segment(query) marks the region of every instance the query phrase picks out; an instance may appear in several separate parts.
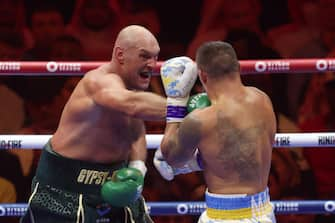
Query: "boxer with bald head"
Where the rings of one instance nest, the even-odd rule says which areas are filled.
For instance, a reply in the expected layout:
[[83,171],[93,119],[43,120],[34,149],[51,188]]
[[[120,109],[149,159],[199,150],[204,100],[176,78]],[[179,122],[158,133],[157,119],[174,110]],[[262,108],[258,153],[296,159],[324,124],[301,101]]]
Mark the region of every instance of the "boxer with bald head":
[[146,146],[144,120],[159,120],[165,118],[166,112],[166,99],[153,93],[143,91],[148,88],[153,70],[156,64],[160,48],[156,39],[151,32],[141,26],[131,25],[121,30],[116,39],[111,61],[85,74],[74,90],[63,110],[59,125],[51,139],[44,147],[33,184],[28,210],[21,222],[116,222],[152,222],[147,214],[143,199],[140,195],[146,170],[145,163],[147,149]]
[[[201,167],[207,184],[206,199],[206,210],[199,219],[198,223],[252,222],[273,223],[275,220],[267,186],[271,161],[272,147],[276,130],[276,120],[271,101],[268,96],[257,88],[243,85],[240,76],[240,65],[234,49],[229,43],[218,41],[204,43],[197,51],[196,60],[199,77],[211,102],[208,107],[196,109],[184,117],[167,122],[164,136],[161,145],[161,155],[174,169],[189,166],[190,161],[197,161],[199,165],[195,168],[194,164],[188,169],[197,170]],[[173,77],[174,73],[169,64],[165,62],[162,66],[166,71],[165,76],[169,78]],[[176,101],[181,95],[171,95]]]

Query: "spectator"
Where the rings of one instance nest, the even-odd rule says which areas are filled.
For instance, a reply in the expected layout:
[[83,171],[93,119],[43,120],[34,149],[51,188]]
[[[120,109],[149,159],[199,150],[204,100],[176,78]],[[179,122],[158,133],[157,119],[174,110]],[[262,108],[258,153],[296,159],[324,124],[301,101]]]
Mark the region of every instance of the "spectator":
[[23,37],[18,33],[13,32],[9,32],[7,33],[2,33],[0,36],[0,59],[3,61],[11,61],[20,60],[23,54],[25,48],[24,41]]
[[[291,15],[293,19],[291,23],[275,28],[269,32],[269,38],[271,41],[274,48],[285,58],[319,58],[326,57],[334,46],[334,41],[333,39],[335,27],[330,21],[334,17],[335,11],[335,2],[327,0],[289,0],[288,3],[291,9]],[[306,87],[311,78],[312,77],[308,74],[302,75],[288,75],[288,85],[286,89],[286,94],[290,95],[287,102],[289,116],[292,120],[297,121],[298,110],[301,104],[301,100],[304,96]]]
[[206,41],[215,39],[222,40],[226,38],[227,31],[235,30],[239,29],[250,31],[257,34],[263,42],[263,34],[261,30],[259,19],[260,19],[261,10],[261,6],[259,0],[225,0],[223,1],[213,1],[212,4],[205,4],[208,2],[203,1],[204,6],[199,27],[197,32],[189,46],[188,45],[187,55],[193,58],[195,56],[195,52],[198,46],[202,43]]
[[[4,150],[7,148],[0,148],[0,202],[9,203],[22,202],[26,200],[26,195],[25,191],[30,189],[28,184],[26,189],[22,170],[22,166],[20,162],[20,157],[11,152],[13,150]],[[0,134],[14,134],[23,126],[25,117],[24,100],[11,88],[15,83],[15,79],[12,77],[6,77],[2,76],[0,80],[0,100],[1,104],[0,109]],[[10,32],[0,34],[0,60],[5,61],[16,61],[21,57],[25,46],[24,45],[23,36],[19,33]],[[16,219],[9,217],[1,217],[1,221],[7,223],[12,222],[16,222]]]
[[[328,72],[316,75],[313,76],[306,91],[307,93],[303,104],[300,109],[299,125],[304,132],[329,132],[334,130],[335,126],[335,121],[334,117],[335,107],[333,101],[335,94],[335,81],[333,73]],[[333,179],[335,178],[334,171],[335,153],[334,148],[324,148],[321,150],[314,148],[305,148],[304,154],[309,162],[316,180],[317,195],[318,199],[327,199],[335,197],[335,183]],[[324,215],[317,217],[317,223],[335,222],[335,219],[333,215],[328,216]]]
[[274,149],[272,155],[272,166],[273,170],[272,171],[276,172],[278,177],[277,176],[279,186],[280,188],[280,194],[286,193],[286,192],[296,188],[300,183],[301,177],[297,164],[294,161],[290,153],[285,150],[281,149]]
[[290,23],[275,27],[268,32],[269,39],[273,47],[280,53],[282,57],[289,58],[293,58],[297,56],[299,50],[309,50],[308,57],[314,57],[312,56],[318,57],[324,53],[322,48],[319,43],[320,35],[320,28],[319,13],[320,15],[319,5],[317,1],[309,0],[289,0],[288,3],[292,19]]
[[[29,190],[29,188],[25,188],[23,173],[22,174],[19,158],[15,155],[5,150],[0,150],[0,177],[7,180],[8,181],[13,185],[15,186],[16,195],[16,199],[15,202],[23,202],[26,200],[26,196],[25,191]],[[1,194],[2,193],[4,193],[2,187],[0,187]],[[11,199],[15,198],[12,194]]]
[[266,0],[261,0],[262,10],[260,18],[260,21],[262,29],[265,33],[270,29],[274,27],[279,26],[283,24],[287,24],[290,20],[292,18],[290,18],[287,0],[283,1],[284,0],[274,0],[270,1]]
[[156,9],[159,16],[160,23],[160,27],[159,40],[161,48],[160,54],[160,58],[164,60],[180,55],[185,55],[188,46],[195,33],[200,17],[201,5],[204,0],[189,0],[185,1],[175,0],[171,0],[167,1],[152,1],[154,4]]
[[65,24],[63,15],[57,7],[49,3],[43,2],[34,8],[30,16],[29,23],[34,42],[33,47],[26,52],[23,57],[24,60],[50,60],[50,48],[55,40],[57,38],[64,33],[65,29]]
[[[0,203],[15,203],[17,199],[16,189],[12,182],[9,181],[4,178],[0,177]],[[16,217],[11,217],[1,216],[1,222],[11,223],[15,223],[18,222]]]
[[[335,96],[335,79],[329,81],[323,74],[322,88],[316,89],[314,83],[316,83],[315,78],[319,80],[322,76],[318,76],[314,76],[307,91],[311,91],[315,93],[306,95],[305,102],[302,111],[305,117],[301,119],[300,124],[302,131],[307,132],[329,132],[334,130],[335,126],[334,114],[335,108],[333,100]],[[333,164],[335,163],[335,153],[334,148],[323,148],[322,150],[309,148],[304,150],[304,153],[311,166],[314,175],[316,179],[317,194],[319,199],[329,199],[329,197],[335,197],[335,168]],[[315,112],[318,108],[320,112]]]
[[269,177],[269,182],[268,182],[270,197],[271,195],[272,200],[276,200],[280,199],[281,193],[281,189],[279,181],[279,174],[275,167],[274,167],[272,163],[271,165]]
[[[240,55],[239,60],[273,59],[277,59],[281,57],[276,51],[269,47],[262,41],[261,37],[254,32],[250,31],[246,29],[232,29],[226,34],[225,41],[231,43],[235,49],[237,53]],[[275,111],[278,113],[288,114],[287,110],[286,103],[288,97],[282,89],[286,88],[287,84],[287,74],[270,74],[268,75],[242,75],[242,81],[247,85],[254,86],[262,90],[267,93],[270,97],[274,106]]]
[[76,3],[75,10],[68,28],[69,32],[80,40],[84,48],[84,51],[89,60],[105,60],[111,56],[114,46],[113,41],[125,23],[124,19],[121,15],[121,9],[118,1],[102,0],[78,0]]
[[57,127],[61,113],[66,102],[73,90],[76,83],[81,79],[78,77],[73,77],[71,78],[67,78],[63,86],[57,91],[53,97],[50,97],[44,100],[26,100],[26,107],[28,119],[24,128],[21,132],[28,133],[32,133],[49,134],[55,131]]
[[[25,115],[22,98],[17,94],[17,88],[15,87],[17,78],[10,76],[11,77],[2,76],[0,79],[0,100],[2,104],[0,108],[0,132],[3,134],[13,133],[22,127]],[[20,59],[23,53],[24,47],[23,37],[14,33],[3,33],[0,37],[0,60],[5,61],[16,61]]]
[[[299,195],[306,196],[316,198],[316,192],[315,179],[309,163],[306,158],[304,154],[304,148],[300,147],[296,147],[294,148],[285,148],[284,150],[287,156],[292,157],[290,159],[294,166],[298,167],[297,171],[299,172],[300,176],[299,182],[295,188],[299,190]],[[301,132],[297,124],[289,119],[283,114],[277,114],[278,125],[277,123],[278,128],[277,132],[286,133],[297,133]]]
[[[65,32],[65,25],[63,16],[59,9],[54,5],[47,2],[43,1],[34,8],[30,16],[29,23],[34,40],[34,44],[32,48],[25,52],[23,56],[23,60],[50,60],[51,58],[50,52],[55,40]],[[35,76],[23,79],[19,77],[16,81],[16,85],[20,94],[25,100],[34,101],[39,101],[48,100],[56,94],[64,84],[64,80],[60,78]]]
[[81,61],[86,60],[86,56],[85,56],[83,47],[80,41],[75,37],[69,34],[64,34],[55,39],[55,40],[52,45],[50,51],[50,59],[54,61]]
[[0,99],[1,103],[0,110],[0,134],[10,134],[15,132],[20,129],[23,125],[25,117],[24,104],[22,98],[17,95],[14,91],[9,88],[4,84],[3,80],[0,80]]
[[151,31],[155,36],[158,36],[160,31],[160,20],[157,12],[153,6],[147,1],[143,1],[123,0],[119,0],[120,7],[122,12],[122,16],[126,18],[126,24],[134,24],[141,25],[145,27]]
[[1,187],[0,194],[0,203],[15,203],[17,199],[16,190],[14,184],[2,177],[0,177],[0,189]]
[[31,47],[32,43],[32,38],[30,33],[28,29],[26,28],[25,23],[25,14],[26,14],[24,6],[24,1],[22,0],[0,0],[0,31],[1,35],[6,35],[12,33],[14,33],[23,39],[24,47],[25,49]]
[[[50,53],[51,47],[57,38],[64,33],[65,27],[63,15],[61,13],[58,8],[51,4],[47,4],[46,2],[43,2],[35,8],[34,8],[30,17],[29,22],[34,39],[34,44],[32,48],[25,52],[23,56],[23,60],[50,60]],[[15,87],[20,96],[27,100],[46,100],[52,97],[62,86],[65,81],[60,78],[56,79],[53,77],[36,77],[23,78],[19,77],[15,79]]]

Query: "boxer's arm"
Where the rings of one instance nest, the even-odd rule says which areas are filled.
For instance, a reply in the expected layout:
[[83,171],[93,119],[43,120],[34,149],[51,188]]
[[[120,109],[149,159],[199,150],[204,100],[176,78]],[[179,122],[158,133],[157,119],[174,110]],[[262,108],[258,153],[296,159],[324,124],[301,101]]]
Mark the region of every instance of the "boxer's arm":
[[135,118],[139,118],[145,120],[161,120],[165,118],[166,114],[166,99],[163,97],[153,93],[147,92],[143,92],[131,91],[123,89],[118,90],[109,90],[108,92],[104,92],[106,97],[106,101],[111,108],[124,112],[129,115]]
[[141,125],[139,127],[139,138],[133,143],[131,151],[129,157],[129,162],[128,166],[131,167],[135,168],[141,171],[142,175],[145,176],[147,169],[145,163],[147,155],[147,147],[145,135],[146,134],[145,129],[145,127],[143,121],[139,121],[141,122]]
[[[186,174],[191,172],[203,170],[203,164],[200,153],[197,149],[190,159],[181,167],[174,167],[170,166],[162,154],[161,148],[158,148],[154,154],[153,163],[163,178],[167,180],[172,180],[175,175],[182,174]],[[187,105],[187,110],[189,114],[197,109],[201,109],[209,106],[212,104],[208,98],[206,93],[202,93],[191,96]],[[174,132],[172,122],[169,125],[169,131]],[[178,122],[174,123],[177,124]]]
[[103,199],[114,206],[123,207],[132,203],[139,198],[141,194],[143,189],[144,179],[147,169],[145,165],[145,161],[147,153],[146,143],[145,136],[145,129],[144,124],[142,120],[138,120],[132,127],[133,129],[132,134],[138,139],[132,144],[132,148],[129,155],[129,159],[128,168],[125,168],[115,171],[113,175],[112,180],[107,181],[101,188],[101,194]]
[[116,75],[110,74],[109,78],[103,77],[99,80],[95,77],[88,80],[86,86],[95,103],[107,108],[121,112],[126,114],[132,117],[141,119],[146,120],[163,120],[166,116],[166,98],[154,93],[141,91],[135,91],[126,89],[121,79]]
[[182,123],[167,123],[165,131],[164,136],[161,143],[161,150],[165,159],[166,159],[169,164],[175,167],[181,167],[188,161],[193,158],[196,149],[200,141],[201,133],[201,123],[193,113],[197,113],[194,112],[186,117]]

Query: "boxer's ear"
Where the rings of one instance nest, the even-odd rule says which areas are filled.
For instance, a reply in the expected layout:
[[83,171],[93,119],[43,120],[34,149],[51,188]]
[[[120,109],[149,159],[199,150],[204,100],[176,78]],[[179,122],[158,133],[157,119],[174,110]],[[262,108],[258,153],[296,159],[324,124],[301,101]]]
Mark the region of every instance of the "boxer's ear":
[[198,68],[198,75],[200,80],[202,84],[206,84],[207,82],[207,73],[203,71],[203,70]]
[[123,64],[124,62],[124,49],[120,47],[115,47],[114,57],[115,57],[120,64]]

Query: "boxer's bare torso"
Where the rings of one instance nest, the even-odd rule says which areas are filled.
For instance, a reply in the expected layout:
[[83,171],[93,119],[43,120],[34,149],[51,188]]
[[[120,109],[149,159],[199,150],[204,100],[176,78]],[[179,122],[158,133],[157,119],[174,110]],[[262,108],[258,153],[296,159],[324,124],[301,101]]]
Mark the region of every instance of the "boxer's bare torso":
[[142,27],[133,25],[127,27],[120,32],[116,40],[111,61],[85,74],[76,87],[64,108],[58,128],[52,138],[51,143],[56,152],[66,157],[82,160],[106,163],[117,161],[124,161],[129,159],[129,155],[134,159],[144,160],[146,156],[145,130],[143,120],[160,120],[165,118],[166,99],[153,93],[145,91],[149,86],[152,73],[155,67],[160,49],[157,40],[149,31]]
[[224,194],[254,194],[263,191],[267,186],[271,161],[272,145],[276,128],[274,115],[271,102],[265,94],[253,87],[242,87],[240,91],[236,90],[233,94],[227,97],[218,97],[217,100],[212,101],[212,106],[195,113],[195,119],[202,123],[199,129],[202,136],[199,145],[199,149],[205,162],[204,174],[209,191],[213,193]]
[[53,137],[51,142],[53,147],[56,152],[66,157],[83,160],[99,162],[106,162],[126,160],[132,147],[132,144],[137,141],[144,131],[143,121],[129,116],[123,112],[104,107],[95,103],[93,99],[95,92],[100,86],[91,86],[94,85],[118,85],[111,82],[120,82],[122,85],[121,79],[116,75],[108,71],[110,65],[103,65],[103,66],[86,74],[82,80],[78,84],[68,102],[65,106],[62,115],[58,128]]

